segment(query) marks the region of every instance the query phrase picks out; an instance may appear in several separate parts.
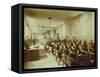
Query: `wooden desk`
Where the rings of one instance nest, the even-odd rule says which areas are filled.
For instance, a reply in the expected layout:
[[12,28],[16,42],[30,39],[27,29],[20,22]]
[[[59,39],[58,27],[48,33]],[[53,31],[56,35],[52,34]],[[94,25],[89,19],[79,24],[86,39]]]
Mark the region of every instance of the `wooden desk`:
[[32,49],[24,50],[24,62],[29,61],[39,60],[40,58],[39,48],[34,48]]

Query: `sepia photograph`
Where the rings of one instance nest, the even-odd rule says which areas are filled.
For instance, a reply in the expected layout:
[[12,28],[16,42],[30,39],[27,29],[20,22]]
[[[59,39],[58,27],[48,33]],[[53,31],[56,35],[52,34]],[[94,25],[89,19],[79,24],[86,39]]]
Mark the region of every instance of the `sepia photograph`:
[[91,11],[87,11],[71,10],[49,9],[31,8],[24,8],[24,65],[24,69],[34,69],[53,68],[59,68],[66,67],[64,68],[75,67],[94,66],[95,66],[95,59],[96,61],[95,52],[96,54],[95,47],[95,12]]

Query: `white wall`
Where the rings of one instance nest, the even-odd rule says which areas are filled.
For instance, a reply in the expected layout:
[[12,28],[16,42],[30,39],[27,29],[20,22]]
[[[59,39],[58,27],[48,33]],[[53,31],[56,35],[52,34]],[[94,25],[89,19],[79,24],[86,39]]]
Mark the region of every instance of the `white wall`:
[[[24,3],[41,4],[62,5],[68,6],[89,7],[95,7],[99,8],[99,11],[100,9],[100,2],[99,2],[100,0],[1,0],[0,3],[0,11],[1,9],[0,14],[0,77],[99,77],[100,75],[100,68],[99,69],[89,70],[83,70],[71,71],[67,71],[53,72],[37,73],[22,74],[18,74],[13,72],[10,70],[11,54],[11,47],[10,49],[11,45],[10,47],[11,43],[11,19],[10,21],[11,17],[11,6],[17,3],[21,3],[19,2]],[[99,24],[98,29],[99,29],[100,29],[99,25],[100,27],[100,23],[98,22],[98,26]],[[100,52],[97,53],[99,54],[98,56],[99,58],[100,59]],[[99,47],[98,46],[98,51],[100,50],[100,47]],[[100,60],[99,61],[99,65],[98,63],[99,67],[100,67]],[[100,11],[99,12],[99,19],[100,17]],[[99,46],[100,46],[100,42],[100,41],[97,42],[99,42]],[[100,39],[100,34],[99,36],[98,38]],[[99,30],[99,34],[100,32],[100,30]],[[100,19],[98,20],[99,21],[100,21]]]
[[56,32],[59,33],[60,40],[61,39],[63,39],[61,40],[66,39],[67,36],[71,38],[75,36],[76,37],[79,39],[84,40],[91,41],[89,40],[94,40],[94,25],[95,27],[94,22],[94,13],[92,12],[85,12],[79,16],[76,17],[69,20],[64,21],[64,24],[63,24],[58,27],[57,26]]
[[[90,40],[94,40],[94,26],[96,26],[94,25],[94,13],[93,12],[84,12],[84,13],[77,17],[67,22],[66,25],[68,25],[68,26],[66,26],[66,29],[68,29],[69,30],[69,35],[78,37],[80,39],[84,40],[84,39],[88,41],[90,41]],[[67,24],[68,23],[68,24]]]

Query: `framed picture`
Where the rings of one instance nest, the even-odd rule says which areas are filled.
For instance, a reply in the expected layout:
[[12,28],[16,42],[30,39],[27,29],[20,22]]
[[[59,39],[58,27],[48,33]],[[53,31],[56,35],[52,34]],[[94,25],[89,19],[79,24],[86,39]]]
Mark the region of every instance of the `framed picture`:
[[98,65],[97,60],[97,41],[98,41],[97,37],[98,33],[97,28],[97,8],[76,7],[61,6],[47,5],[46,5],[26,4],[19,4],[12,6],[11,13],[12,13],[11,16],[12,21],[11,22],[11,29],[12,33],[11,42],[12,40],[11,47],[12,52],[11,57],[11,70],[12,70],[19,73],[24,73],[50,71],[58,71],[71,70],[88,69],[92,69],[97,68]]

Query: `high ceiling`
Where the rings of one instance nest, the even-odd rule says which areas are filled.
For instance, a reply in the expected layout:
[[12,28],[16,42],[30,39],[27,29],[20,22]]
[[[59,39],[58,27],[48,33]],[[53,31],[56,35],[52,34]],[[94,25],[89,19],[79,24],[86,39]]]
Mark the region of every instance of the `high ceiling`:
[[48,31],[59,26],[66,25],[64,23],[71,20],[72,19],[77,17],[83,14],[85,12],[79,11],[74,11],[60,10],[52,10],[48,9],[50,10],[46,9],[37,9],[29,8],[25,8],[24,11],[25,21],[31,28],[34,34],[35,33],[43,33]]
[[50,17],[57,20],[69,20],[69,19],[77,16],[84,13],[83,11],[74,11],[60,10],[54,10],[48,9],[50,10],[46,9],[36,9],[30,8],[26,8],[24,13],[29,16],[37,17],[42,18],[46,18]]

